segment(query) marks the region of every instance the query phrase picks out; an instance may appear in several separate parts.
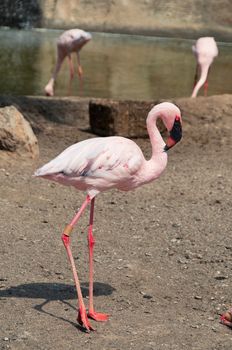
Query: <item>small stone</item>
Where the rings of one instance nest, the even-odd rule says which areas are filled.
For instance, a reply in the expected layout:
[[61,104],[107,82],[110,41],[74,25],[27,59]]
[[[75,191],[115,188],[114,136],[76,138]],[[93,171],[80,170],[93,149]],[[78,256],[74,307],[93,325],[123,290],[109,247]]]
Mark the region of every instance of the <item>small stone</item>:
[[214,318],[212,317],[208,317],[209,322],[210,321],[214,321]]
[[198,300],[202,300],[202,297],[197,295],[193,297],[195,298],[194,299]]
[[8,337],[4,337],[3,340],[5,341],[9,341],[9,338]]
[[200,254],[198,254],[196,255],[197,259],[203,259],[203,256]]
[[151,257],[153,255],[151,253],[147,253],[146,251],[145,256],[147,256]]
[[172,227],[176,228],[181,227],[181,224],[179,223],[174,223],[173,222]]
[[148,294],[144,294],[143,297],[143,298],[148,299],[152,299],[153,297],[152,296]]
[[214,277],[216,280],[223,280],[228,279],[228,276],[220,275],[218,275]]
[[187,263],[186,259],[182,259],[180,257],[177,261],[179,262],[177,263],[183,264],[187,264]]

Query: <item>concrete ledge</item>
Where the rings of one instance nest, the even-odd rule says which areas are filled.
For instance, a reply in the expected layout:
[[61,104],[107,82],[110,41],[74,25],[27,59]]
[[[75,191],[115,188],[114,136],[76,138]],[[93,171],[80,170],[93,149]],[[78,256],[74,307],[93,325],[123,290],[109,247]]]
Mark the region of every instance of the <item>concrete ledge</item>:
[[67,124],[84,128],[88,127],[89,103],[89,98],[73,97],[58,97],[30,96],[9,96],[0,96],[0,107],[10,106],[12,105],[16,107],[30,123],[34,129],[40,130],[41,125],[41,120]]
[[[101,136],[119,135],[131,138],[143,138],[148,137],[146,126],[146,117],[151,108],[162,100],[146,101],[131,101],[99,99],[94,99],[75,97],[61,97],[50,98],[39,96],[35,97],[25,96],[0,96],[0,107],[14,105],[24,116],[30,123],[35,133],[46,131],[47,126],[51,127],[51,121],[62,124],[67,124],[71,125],[75,128],[87,130],[91,129],[94,134]],[[170,102],[174,102],[181,109],[183,121],[183,143],[188,143],[195,142],[203,144],[221,143],[226,145],[231,137],[232,115],[232,95],[226,94],[207,97],[189,98],[181,98],[169,100]],[[158,126],[162,134],[165,129],[161,121]]]
[[89,119],[91,131],[95,134],[102,136],[107,136],[118,135],[126,137],[135,138],[141,138],[148,137],[146,125],[146,121],[147,115],[150,110],[153,106],[160,101],[120,101],[101,99],[94,99],[90,100],[89,107]]

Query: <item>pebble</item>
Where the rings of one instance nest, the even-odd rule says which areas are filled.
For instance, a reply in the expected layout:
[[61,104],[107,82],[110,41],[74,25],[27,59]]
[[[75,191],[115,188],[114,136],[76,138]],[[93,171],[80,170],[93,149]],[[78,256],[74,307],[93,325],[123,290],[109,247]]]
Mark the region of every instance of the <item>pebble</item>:
[[208,317],[209,322],[210,321],[214,321],[214,318],[212,317]]
[[228,279],[228,276],[222,275],[218,275],[214,277],[216,280],[223,280]]
[[152,299],[153,297],[152,296],[148,294],[144,294],[143,297],[143,298],[148,299]]
[[215,200],[215,204],[221,204],[221,200],[217,199]]
[[151,257],[153,255],[151,253],[147,253],[146,251],[145,256],[147,256]]
[[186,259],[182,259],[180,258],[176,261],[178,261],[178,263],[184,264],[188,264],[187,263]]
[[176,228],[181,227],[181,224],[179,223],[174,223],[173,222],[172,227]]
[[1,279],[0,277],[0,281],[2,281],[0,282],[7,281],[7,278],[2,277]]
[[152,299],[153,297],[145,292],[141,291],[140,290],[140,294],[144,297],[142,298],[148,299]]
[[201,259],[203,259],[203,256],[201,254],[197,254],[196,257],[196,258]]
[[191,328],[195,328],[198,329],[199,327],[199,325],[191,325]]

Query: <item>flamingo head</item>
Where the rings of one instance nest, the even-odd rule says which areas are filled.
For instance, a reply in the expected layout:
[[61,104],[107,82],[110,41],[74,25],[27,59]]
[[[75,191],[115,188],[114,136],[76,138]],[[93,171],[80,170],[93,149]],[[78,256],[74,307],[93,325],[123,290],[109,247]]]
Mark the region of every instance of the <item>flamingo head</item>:
[[45,86],[44,91],[46,96],[54,96],[54,94],[53,83],[50,83],[50,82]]
[[179,108],[174,104],[169,102],[162,102],[154,107],[154,111],[155,109],[157,111],[157,115],[160,117],[163,122],[169,133],[164,150],[165,151],[167,151],[180,141],[182,137],[182,123],[181,112]]
[[170,129],[168,127],[169,133],[169,135],[167,139],[166,144],[164,148],[164,151],[168,151],[171,148],[177,143],[181,140],[182,136],[182,123],[180,114],[177,114],[175,117],[174,121]]
[[84,31],[83,30],[79,39],[79,43],[82,43],[83,45],[92,39],[92,35],[89,33]]

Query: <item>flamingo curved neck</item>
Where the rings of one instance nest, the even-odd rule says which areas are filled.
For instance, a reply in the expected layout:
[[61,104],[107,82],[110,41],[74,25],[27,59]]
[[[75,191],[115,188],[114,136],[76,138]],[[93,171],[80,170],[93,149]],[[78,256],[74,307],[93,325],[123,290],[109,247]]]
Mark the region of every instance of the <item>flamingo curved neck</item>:
[[165,143],[156,125],[158,117],[162,119],[162,115],[156,111],[152,111],[147,118],[147,128],[152,148],[152,155],[150,159],[144,161],[143,165],[137,175],[138,181],[137,187],[150,182],[157,178],[161,175],[165,168],[167,164],[167,154],[164,150]]
[[193,90],[191,97],[196,97],[198,93],[198,92],[205,82],[206,82],[207,78],[210,65],[211,64],[205,64],[201,66],[201,73],[200,78]]
[[155,157],[157,157],[157,154],[165,152],[164,151],[165,143],[160,133],[157,126],[157,119],[159,118],[163,119],[161,114],[160,111],[156,111],[158,112],[149,113],[148,117],[147,118],[147,128],[152,147],[152,158]]

